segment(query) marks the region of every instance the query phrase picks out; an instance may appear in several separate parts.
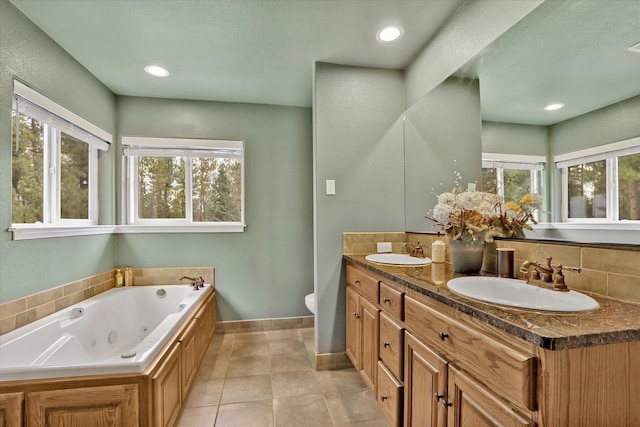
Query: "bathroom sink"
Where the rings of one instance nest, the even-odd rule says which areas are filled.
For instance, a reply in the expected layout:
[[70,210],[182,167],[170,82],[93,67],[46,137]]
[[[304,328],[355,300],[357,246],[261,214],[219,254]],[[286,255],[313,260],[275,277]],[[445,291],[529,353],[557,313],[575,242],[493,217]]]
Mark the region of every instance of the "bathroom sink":
[[576,291],[562,292],[531,285],[522,280],[492,277],[482,277],[474,276],[456,278],[449,280],[447,285],[450,290],[459,295],[485,302],[519,308],[547,311],[576,312],[590,311],[599,307],[598,303],[592,298]]
[[367,255],[365,258],[370,261],[386,264],[397,265],[426,265],[431,263],[431,258],[424,258],[412,257],[406,254],[388,253],[377,253],[375,254]]

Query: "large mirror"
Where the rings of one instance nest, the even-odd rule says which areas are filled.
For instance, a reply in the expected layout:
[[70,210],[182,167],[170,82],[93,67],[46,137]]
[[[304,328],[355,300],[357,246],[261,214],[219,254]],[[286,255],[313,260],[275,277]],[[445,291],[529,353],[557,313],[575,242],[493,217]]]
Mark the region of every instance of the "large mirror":
[[[547,158],[544,178],[547,216],[540,219],[555,222],[561,220],[563,211],[559,174],[553,162],[555,156],[619,141],[640,137],[640,2],[636,0],[547,0],[456,72],[453,77],[462,81],[478,80],[482,122],[482,152],[497,153],[514,156],[527,155]],[[628,228],[620,231],[604,230],[575,231],[550,228],[548,232],[540,231],[538,237],[600,242],[637,243],[638,235],[629,237]],[[554,103],[565,104],[563,108],[546,112],[544,107]],[[467,167],[469,180],[478,173],[476,169]],[[477,155],[473,150],[460,152],[460,156]],[[407,215],[407,230],[415,229]],[[406,135],[405,143],[411,146],[410,135]]]

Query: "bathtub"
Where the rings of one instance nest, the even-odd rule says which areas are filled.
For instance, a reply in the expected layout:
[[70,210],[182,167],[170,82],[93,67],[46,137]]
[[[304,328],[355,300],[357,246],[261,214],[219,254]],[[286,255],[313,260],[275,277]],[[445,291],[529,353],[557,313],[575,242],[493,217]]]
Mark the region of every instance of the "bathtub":
[[141,373],[178,329],[184,318],[189,315],[207,293],[208,285],[197,291],[189,285],[168,285],[164,286],[138,286],[112,289],[10,332],[0,337],[0,381],[20,380],[120,373]]

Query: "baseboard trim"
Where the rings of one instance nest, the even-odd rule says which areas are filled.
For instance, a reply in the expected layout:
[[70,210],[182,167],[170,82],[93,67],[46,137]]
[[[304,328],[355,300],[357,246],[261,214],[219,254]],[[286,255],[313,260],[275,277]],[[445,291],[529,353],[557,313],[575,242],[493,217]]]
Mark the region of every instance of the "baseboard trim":
[[324,353],[320,354],[316,353],[315,364],[315,371],[329,370],[333,370],[354,367],[351,361],[346,354],[346,352],[339,352],[337,353]]

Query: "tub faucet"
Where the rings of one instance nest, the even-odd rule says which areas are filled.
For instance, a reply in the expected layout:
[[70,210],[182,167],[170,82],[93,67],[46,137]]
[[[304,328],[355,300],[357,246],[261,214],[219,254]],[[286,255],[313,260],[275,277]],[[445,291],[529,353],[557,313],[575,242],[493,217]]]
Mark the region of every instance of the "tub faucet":
[[192,277],[184,276],[179,279],[180,280],[189,280],[194,288],[194,290],[199,290],[199,289],[204,287],[204,279],[200,276],[196,278]]
[[566,292],[570,290],[565,283],[563,269],[580,273],[582,268],[564,266],[561,264],[551,265],[552,256],[546,256],[546,265],[533,261],[524,261],[520,268],[520,272],[524,274],[527,283],[550,288],[557,291]]
[[410,256],[420,258],[425,258],[424,250],[422,245],[421,244],[419,240],[416,244],[407,243],[403,244],[404,249],[405,248],[410,247],[411,251]]

